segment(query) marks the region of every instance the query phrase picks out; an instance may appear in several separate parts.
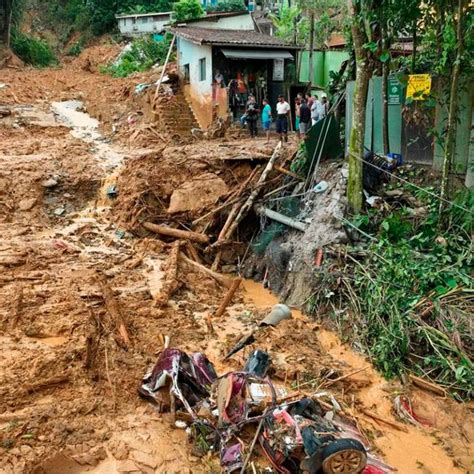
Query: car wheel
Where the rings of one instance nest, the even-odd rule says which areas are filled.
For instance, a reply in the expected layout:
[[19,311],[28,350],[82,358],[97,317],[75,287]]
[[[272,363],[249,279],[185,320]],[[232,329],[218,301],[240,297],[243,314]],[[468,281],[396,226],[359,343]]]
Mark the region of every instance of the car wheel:
[[363,471],[367,461],[366,451],[363,446],[359,441],[352,439],[339,439],[332,442],[323,448],[321,455],[322,459],[322,470],[324,474],[357,474]]

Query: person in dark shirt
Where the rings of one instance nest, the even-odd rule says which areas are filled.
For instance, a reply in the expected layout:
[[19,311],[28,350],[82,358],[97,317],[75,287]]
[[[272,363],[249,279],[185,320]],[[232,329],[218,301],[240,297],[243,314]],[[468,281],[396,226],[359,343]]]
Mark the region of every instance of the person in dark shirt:
[[257,135],[257,122],[259,114],[259,110],[256,103],[255,98],[251,95],[248,100],[245,114],[246,118],[246,122],[248,126],[251,138],[255,138]]
[[305,99],[302,98],[300,108],[300,119],[299,130],[301,138],[305,139],[307,133],[311,125],[311,111]]

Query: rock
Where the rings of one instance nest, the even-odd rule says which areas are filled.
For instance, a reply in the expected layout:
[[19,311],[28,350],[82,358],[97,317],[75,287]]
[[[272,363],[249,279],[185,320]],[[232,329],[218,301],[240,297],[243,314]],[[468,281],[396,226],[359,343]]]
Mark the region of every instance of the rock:
[[215,174],[210,173],[206,173],[197,177],[190,182],[186,182],[180,187],[174,190],[171,196],[168,213],[174,213],[192,211],[196,211],[214,204],[219,198],[228,193],[228,188],[225,182]]
[[36,203],[36,198],[31,198],[27,199],[23,199],[19,201],[18,206],[19,210],[23,211],[27,211],[32,209]]
[[52,178],[50,178],[42,182],[42,186],[45,188],[53,188],[57,186],[58,185],[58,181]]
[[53,215],[59,216],[63,215],[65,212],[65,208],[63,207],[58,207],[60,208],[55,209],[53,213],[55,214]]
[[140,471],[139,470],[136,465],[132,460],[128,459],[129,460],[122,461],[118,461],[116,466],[118,472],[122,472],[127,473],[136,471]]
[[131,458],[138,463],[154,469],[157,466],[158,462],[152,455],[139,451],[133,451],[129,454]]
[[4,106],[0,107],[0,117],[3,117],[11,115],[12,113],[11,109],[7,107],[2,107]]

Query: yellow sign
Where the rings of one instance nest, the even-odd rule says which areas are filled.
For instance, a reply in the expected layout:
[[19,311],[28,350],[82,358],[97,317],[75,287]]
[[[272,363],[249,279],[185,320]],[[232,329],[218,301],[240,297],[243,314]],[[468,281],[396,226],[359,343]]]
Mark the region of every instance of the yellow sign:
[[408,81],[406,97],[408,98],[412,98],[412,100],[425,100],[429,94],[431,90],[431,76],[428,74],[417,74],[408,76]]

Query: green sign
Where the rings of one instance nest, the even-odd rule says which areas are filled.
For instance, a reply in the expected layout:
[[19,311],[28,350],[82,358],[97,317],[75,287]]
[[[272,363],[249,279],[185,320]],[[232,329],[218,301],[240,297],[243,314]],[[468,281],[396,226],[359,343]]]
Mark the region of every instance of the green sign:
[[401,104],[402,96],[402,87],[397,77],[388,77],[388,105],[397,105]]

